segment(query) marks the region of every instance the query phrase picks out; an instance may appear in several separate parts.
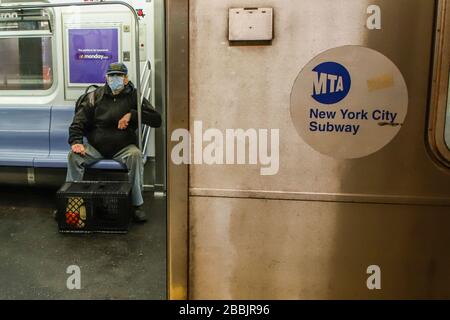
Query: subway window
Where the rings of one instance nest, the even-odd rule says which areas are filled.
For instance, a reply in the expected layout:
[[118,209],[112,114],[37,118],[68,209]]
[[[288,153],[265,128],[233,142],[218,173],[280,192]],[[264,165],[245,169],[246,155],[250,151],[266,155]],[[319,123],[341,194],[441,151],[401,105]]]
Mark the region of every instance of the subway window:
[[2,63],[0,66],[0,90],[45,90],[51,88],[53,81],[52,71],[51,38],[9,38],[0,40],[0,59]]
[[53,83],[51,21],[51,17],[48,11],[42,10],[30,10],[26,11],[22,10],[21,12],[8,12],[0,15],[0,62],[0,90],[45,90],[50,89]]
[[439,3],[438,17],[435,32],[435,37],[433,77],[430,106],[430,110],[428,129],[428,142],[434,158],[441,164],[450,169],[450,76],[449,72],[450,68],[450,38],[447,36],[450,31],[450,13],[447,7],[449,4],[446,0]]
[[446,110],[445,121],[445,143],[447,147],[448,150],[450,150],[450,80],[449,82],[447,98]]

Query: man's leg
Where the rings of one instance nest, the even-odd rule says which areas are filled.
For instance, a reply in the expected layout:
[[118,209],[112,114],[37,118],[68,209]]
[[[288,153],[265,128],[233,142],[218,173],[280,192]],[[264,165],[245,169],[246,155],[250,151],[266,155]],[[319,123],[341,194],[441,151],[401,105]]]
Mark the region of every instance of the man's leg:
[[142,195],[144,165],[141,151],[134,145],[130,145],[119,151],[116,155],[115,154],[113,159],[117,161],[126,165],[128,170],[129,180],[132,185],[132,205],[136,207],[140,206],[144,203]]
[[68,154],[68,164],[67,171],[66,182],[82,181],[84,175],[85,167],[90,165],[104,158],[95,148],[88,144],[85,144],[86,155],[84,156],[77,154],[72,151]]

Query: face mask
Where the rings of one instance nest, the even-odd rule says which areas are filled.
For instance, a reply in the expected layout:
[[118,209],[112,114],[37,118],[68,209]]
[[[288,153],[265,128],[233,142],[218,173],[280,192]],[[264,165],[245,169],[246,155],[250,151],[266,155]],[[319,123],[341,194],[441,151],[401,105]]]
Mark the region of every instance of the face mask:
[[124,78],[119,76],[108,76],[107,78],[107,82],[112,91],[115,92],[121,91],[124,87]]

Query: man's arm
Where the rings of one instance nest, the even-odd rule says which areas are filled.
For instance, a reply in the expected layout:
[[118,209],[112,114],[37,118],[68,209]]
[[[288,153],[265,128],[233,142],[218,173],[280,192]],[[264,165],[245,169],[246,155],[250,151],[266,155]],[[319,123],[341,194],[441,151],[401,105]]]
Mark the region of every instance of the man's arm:
[[[156,111],[148,100],[144,98],[143,103],[141,109],[142,119],[142,123],[150,126],[154,128],[158,128],[162,125],[162,120],[161,116],[158,111]],[[137,128],[138,124],[138,114],[136,108],[136,90],[133,96],[133,106],[131,107],[131,111],[130,126],[133,128]]]
[[85,130],[90,124],[93,116],[94,107],[89,104],[88,99],[84,99],[86,100],[82,102],[80,110],[75,114],[73,121],[69,128],[69,138],[68,143],[72,146],[78,144],[83,144],[83,138]]

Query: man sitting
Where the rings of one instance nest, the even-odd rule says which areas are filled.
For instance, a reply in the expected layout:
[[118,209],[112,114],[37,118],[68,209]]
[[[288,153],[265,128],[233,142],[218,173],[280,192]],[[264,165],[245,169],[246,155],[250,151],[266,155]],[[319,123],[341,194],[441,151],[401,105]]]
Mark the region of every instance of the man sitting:
[[[146,215],[142,207],[144,202],[142,197],[143,175],[144,167],[142,154],[136,145],[137,141],[136,131],[138,126],[137,97],[137,90],[128,78],[128,68],[122,63],[113,63],[109,66],[106,76],[106,84],[86,96],[74,118],[69,130],[69,143],[71,147],[71,151],[68,156],[67,182],[82,181],[84,173],[86,167],[102,159],[112,159],[126,165],[128,170],[129,180],[132,184],[132,204],[135,208],[134,213],[134,219],[138,222],[146,222]],[[143,124],[156,128],[161,127],[161,116],[151,105],[148,100],[144,99],[141,110]],[[83,144],[84,135],[89,143]]]

